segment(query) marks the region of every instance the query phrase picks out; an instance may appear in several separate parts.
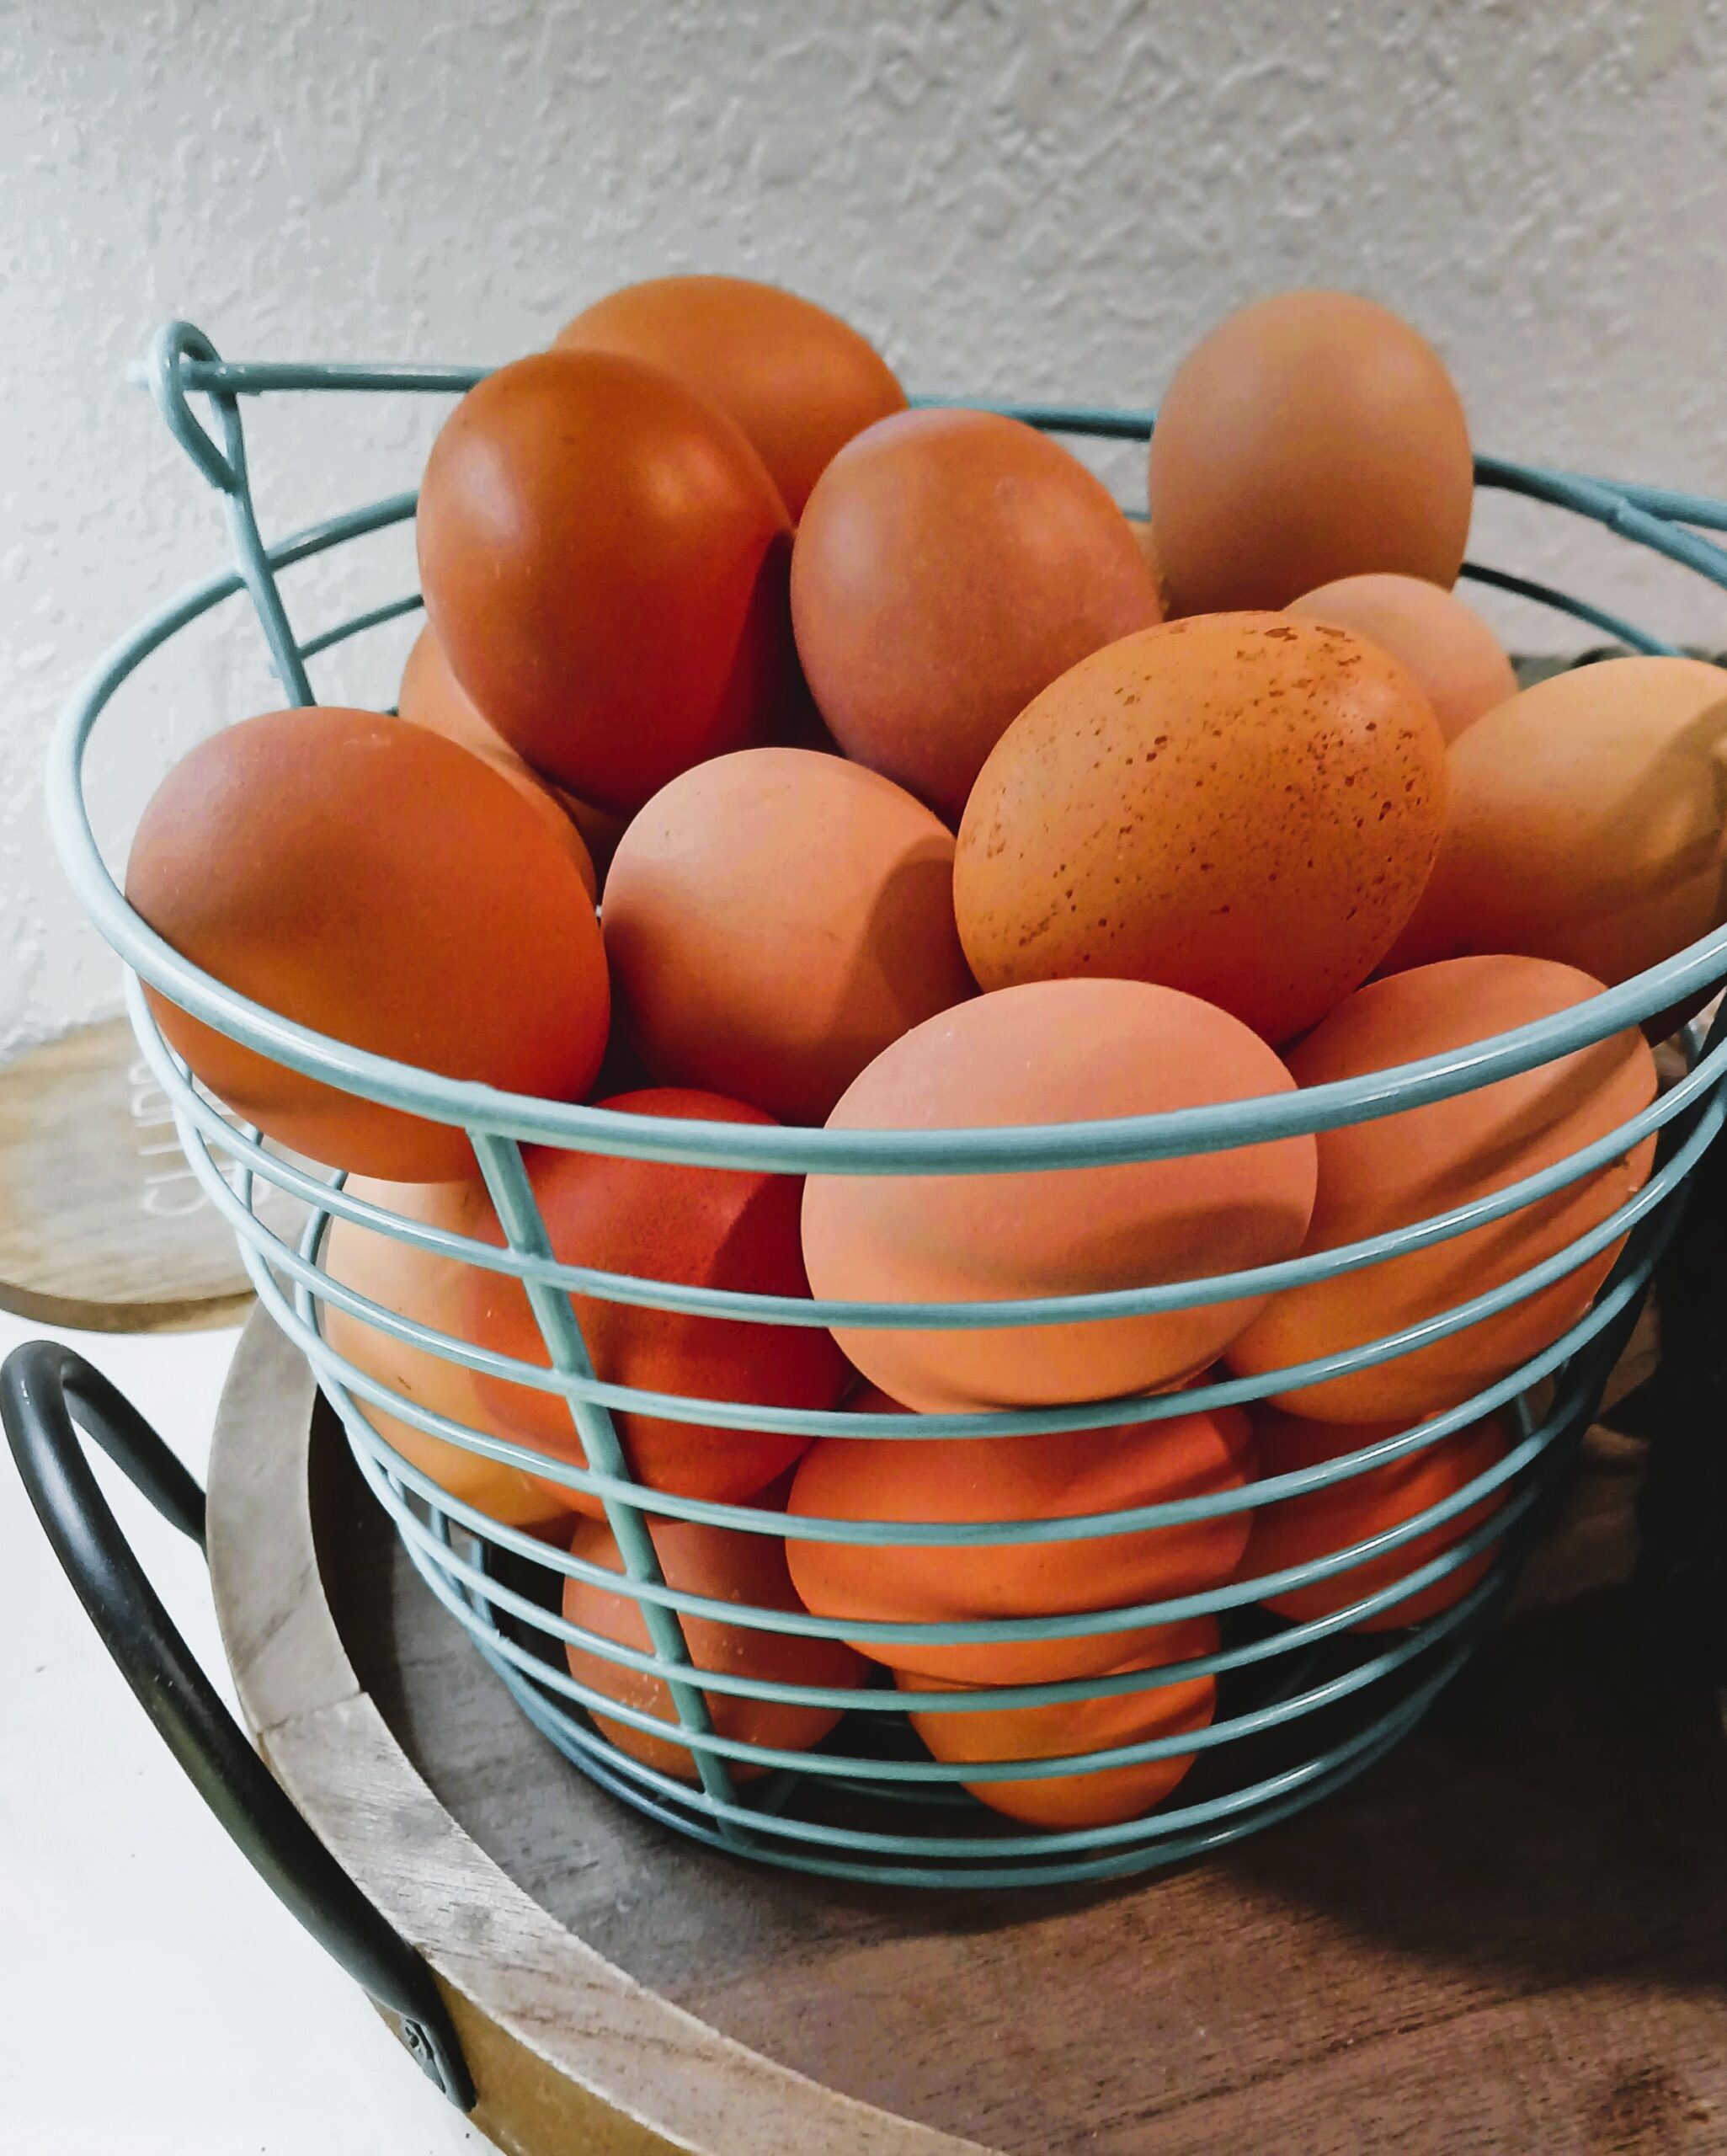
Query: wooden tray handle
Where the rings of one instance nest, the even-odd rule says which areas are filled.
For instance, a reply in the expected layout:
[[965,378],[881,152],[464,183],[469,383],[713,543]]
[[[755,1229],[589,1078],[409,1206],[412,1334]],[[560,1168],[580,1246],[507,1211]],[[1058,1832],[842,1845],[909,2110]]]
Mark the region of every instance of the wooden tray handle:
[[405,2046],[447,2097],[466,2112],[475,2095],[449,2013],[425,1964],[364,1896],[294,1807],[223,1705],[151,1586],[102,1494],[83,1453],[80,1429],[95,1441],[167,1521],[204,1547],[205,1493],[132,1403],[83,1358],[51,1342],[23,1344],[0,1367],[0,1416],[22,1479],[50,1543],[108,1651],[179,1764],[239,1849],[297,1920],[380,2005],[398,2017]]

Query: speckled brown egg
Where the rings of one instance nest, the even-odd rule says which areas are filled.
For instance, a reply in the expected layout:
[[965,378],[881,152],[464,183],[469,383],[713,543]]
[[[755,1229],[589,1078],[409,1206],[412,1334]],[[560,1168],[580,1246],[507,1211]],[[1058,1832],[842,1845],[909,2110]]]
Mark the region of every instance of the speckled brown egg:
[[1185,990],[1222,1006],[1275,1043],[1303,1033],[1371,973],[1411,915],[1442,836],[1447,787],[1445,744],[1430,705],[1406,670],[1375,644],[1330,625],[1271,613],[1234,613],[1182,619],[1128,637],[1079,663],[1034,701],[1004,735],[981,771],[962,823],[956,861],[954,904],[968,962],[986,990],[1039,979],[1093,975],[1141,979]]

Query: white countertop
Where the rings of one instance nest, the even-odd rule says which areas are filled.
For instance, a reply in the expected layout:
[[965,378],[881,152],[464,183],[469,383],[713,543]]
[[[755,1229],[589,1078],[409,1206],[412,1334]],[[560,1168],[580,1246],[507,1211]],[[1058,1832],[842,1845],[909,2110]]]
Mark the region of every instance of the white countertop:
[[[284,1912],[208,1813],[113,1667],[50,1550],[3,1447],[0,1450],[0,2151],[6,2156],[442,2156],[489,2146],[459,2119],[414,2069],[358,1991]],[[202,1480],[219,1391],[237,1332],[132,1338],[56,1331],[0,1314],[0,1353],[44,1333],[75,1346],[130,1395]],[[102,1462],[101,1480],[167,1607],[232,1705],[201,1559]]]

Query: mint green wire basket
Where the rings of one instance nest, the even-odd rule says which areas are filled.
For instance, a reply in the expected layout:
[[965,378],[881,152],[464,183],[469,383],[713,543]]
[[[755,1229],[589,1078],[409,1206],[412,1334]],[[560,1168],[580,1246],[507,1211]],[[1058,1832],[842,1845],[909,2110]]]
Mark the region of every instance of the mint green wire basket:
[[[129,908],[94,840],[83,792],[99,725],[120,686],[188,626],[243,592],[253,605],[286,702],[315,702],[307,666],[321,653],[419,607],[415,593],[308,635],[291,625],[280,573],[413,516],[416,496],[404,492],[267,546],[248,479],[241,398],[293,393],[461,393],[484,369],[225,363],[199,330],[176,322],[158,334],[143,374],[171,430],[224,501],[237,561],[147,619],[100,663],[70,703],[52,744],[48,792],[51,830],[79,898],[128,969],[131,1015],[202,1187],[233,1228],[262,1305],[305,1353],[418,1573],[551,1743],[616,1796],[685,1835],[771,1864],[889,1885],[989,1887],[1109,1878],[1197,1854],[1290,1815],[1367,1769],[1410,1731],[1493,1624],[1628,1334],[1693,1167],[1727,1113],[1727,1028],[1687,1033],[1687,1068],[1650,1107],[1591,1146],[1504,1189],[1370,1240],[1245,1273],[1072,1296],[901,1306],[760,1295],[617,1274],[556,1260],[522,1159],[522,1145],[792,1175],[1052,1172],[1204,1153],[1385,1116],[1525,1072],[1676,1006],[1696,1007],[1727,975],[1727,930],[1574,1010],[1452,1053],[1297,1094],[1106,1122],[946,1131],[834,1131],[664,1119],[504,1094],[385,1060],[304,1029],[188,965]],[[1586,1235],[1518,1277],[1394,1335],[1294,1368],[1159,1396],[1012,1412],[913,1416],[787,1409],[645,1391],[604,1381],[590,1364],[570,1294],[653,1310],[786,1325],[930,1328],[1104,1321],[1271,1293],[1431,1246],[1537,1203],[1654,1134],[1660,1145],[1646,1186]],[[616,1412],[740,1429],[904,1442],[1114,1428],[1284,1392],[1412,1353],[1536,1293],[1625,1238],[1593,1307],[1546,1351],[1451,1412],[1336,1460],[1200,1497],[1057,1520],[900,1524],[815,1518],[648,1491],[632,1479]],[[1516,1416],[1511,1449],[1465,1486],[1391,1529],[1304,1565],[1172,1599],[1078,1614],[916,1625],[754,1609],[667,1587],[643,1513],[824,1542],[955,1549],[1086,1540],[1161,1529],[1302,1495],[1413,1455],[1501,1407]],[[805,1686],[700,1668],[685,1637],[685,1617],[858,1643],[1013,1644],[1122,1632],[1204,1614],[1219,1621],[1218,1652],[1149,1669],[919,1698],[920,1713],[1050,1705],[1215,1678],[1218,1711],[1205,1728],[1053,1758],[946,1764],[917,1742],[891,1685]],[[502,1248],[393,1214],[298,1165],[224,1116],[166,1046],[144,1003],[142,982],[228,1036],[306,1075],[467,1132],[507,1241]],[[405,1318],[331,1278],[320,1257],[334,1217],[524,1283],[551,1367],[504,1357]],[[331,1348],[319,1313],[334,1306],[402,1343],[564,1399],[588,1465],[578,1467],[419,1406]],[[624,1560],[625,1580],[456,1498],[378,1434],[368,1406],[447,1444],[597,1497]],[[1476,479],[1591,520],[1727,587],[1727,504],[1698,496],[1480,458]],[[1127,1822],[1055,1832],[1022,1832],[959,1785],[1072,1774],[1191,1754],[1197,1763],[1168,1802]],[[1302,1624],[1274,1621],[1258,1605],[1383,1557],[1468,1513],[1469,1530],[1389,1584]],[[845,1710],[836,1732],[813,1752],[777,1750],[717,1733],[708,1699],[723,1694]],[[631,1594],[640,1605],[652,1646],[638,1652],[565,1621],[558,1602],[569,1577]],[[667,1683],[677,1729],[578,1682],[564,1663],[567,1644]],[[1464,575],[1536,600],[1644,653],[1672,648],[1608,611],[1509,573],[1467,563]],[[1053,433],[1143,440],[1154,414],[1053,406],[992,405]],[[1468,1590],[1417,1625],[1365,1635],[1351,1630],[1486,1554],[1490,1561]],[[631,1758],[596,1730],[589,1711],[688,1746],[700,1778],[692,1785]],[[255,1203],[265,1187],[304,1199],[310,1223],[296,1243],[269,1227]],[[206,398],[214,433],[190,407]]]

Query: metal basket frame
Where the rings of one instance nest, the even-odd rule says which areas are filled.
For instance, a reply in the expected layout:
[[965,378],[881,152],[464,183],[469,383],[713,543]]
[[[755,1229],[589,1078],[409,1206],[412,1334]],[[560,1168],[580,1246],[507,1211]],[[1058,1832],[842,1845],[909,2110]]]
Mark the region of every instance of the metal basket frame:
[[[251,495],[239,398],[279,392],[465,392],[486,369],[227,363],[186,323],[161,331],[143,374],[170,429],[224,500],[237,560],[145,621],[100,662],[69,704],[53,743],[47,787],[51,825],[75,889],[130,971],[128,1007],[203,1188],[233,1227],[261,1302],[308,1355],[363,1473],[431,1592],[460,1620],[537,1728],[594,1780],[679,1831],[771,1863],[887,1884],[995,1886],[1111,1877],[1197,1853],[1286,1817],[1367,1768],[1412,1727],[1496,1615],[1636,1315],[1691,1169],[1727,1115],[1727,1026],[1718,1021],[1676,1084],[1601,1141],[1503,1190],[1361,1243],[1223,1277],[1085,1295],[913,1305],[810,1300],[667,1283],[556,1262],[520,1154],[525,1141],[637,1159],[805,1174],[1048,1172],[1207,1152],[1396,1113],[1525,1071],[1701,995],[1727,978],[1727,929],[1571,1011],[1441,1056],[1291,1095],[1098,1123],[931,1132],[834,1131],[653,1118],[505,1094],[398,1065],[317,1035],[232,992],[175,954],[127,905],[97,848],[83,794],[93,732],[120,684],[184,627],[243,590],[251,597],[287,702],[314,702],[306,664],[322,650],[418,608],[417,593],[298,638],[277,583],[283,568],[413,516],[417,496],[403,492],[266,547]],[[1534,1203],[1655,1134],[1660,1142],[1650,1182],[1605,1222],[1516,1278],[1392,1336],[1294,1368],[1159,1396],[1009,1412],[914,1416],[770,1408],[630,1389],[595,1376],[569,1294],[723,1320],[925,1328],[1104,1320],[1269,1293],[1439,1242]],[[647,1491],[632,1479],[613,1411],[744,1429],[904,1441],[1111,1428],[1286,1391],[1412,1352],[1534,1293],[1625,1235],[1628,1239],[1592,1309],[1543,1353],[1446,1414],[1332,1461],[1211,1496],[1104,1514],[966,1524],[822,1520]],[[1495,1408],[1511,1406],[1521,1436],[1502,1461],[1398,1526],[1306,1565],[1178,1598],[1071,1616],[893,1624],[755,1609],[667,1588],[643,1513],[818,1541],[969,1547],[1076,1540],[1176,1524],[1303,1494],[1422,1450]],[[1487,1502],[1489,1516],[1418,1569],[1320,1620],[1227,1638],[1218,1653],[1133,1673],[922,1697],[919,1710],[962,1713],[1139,1691],[1213,1673],[1241,1694],[1205,1729],[1066,1758],[957,1766],[912,1753],[899,1692],[795,1685],[692,1667],[681,1614],[824,1638],[953,1643],[1071,1638],[1232,1611],[1351,1570]],[[301,1169],[221,1113],[165,1044],[144,1003],[141,980],[232,1038],[328,1083],[467,1131],[506,1239],[503,1248],[402,1219]],[[428,1330],[331,1279],[319,1256],[335,1216],[524,1282],[551,1364],[542,1369]],[[1288,1729],[1320,1715],[1314,1750],[1121,1826],[1016,1833],[957,1785],[1062,1774],[1222,1748]],[[565,1399],[589,1466],[582,1469],[419,1408],[332,1350],[318,1320],[332,1304],[408,1344]],[[625,1581],[463,1503],[386,1443],[363,1414],[367,1401],[435,1438],[598,1497],[622,1554]],[[1476,479],[1590,518],[1727,588],[1727,503],[1478,457]],[[700,1782],[677,1781],[612,1747],[578,1709],[664,1735],[668,1726],[583,1685],[563,1666],[564,1642],[666,1679]],[[722,1692],[851,1710],[815,1753],[778,1752],[717,1735],[704,1694]],[[578,1628],[513,1582],[530,1566],[541,1588],[573,1576],[633,1595],[653,1646],[644,1654]],[[1468,1593],[1416,1627],[1351,1638],[1347,1629],[1491,1550],[1491,1564]],[[1468,563],[1463,574],[1545,604],[1645,653],[1673,648],[1604,609],[1510,574]],[[989,405],[1053,433],[1143,440],[1154,415],[1067,406]],[[253,1204],[260,1181],[307,1200],[311,1222],[296,1247],[267,1227]],[[943,1806],[942,1832],[853,1819],[860,1796]],[[844,1790],[847,1822],[808,1814],[813,1796]],[[209,398],[221,444],[191,411],[193,394]],[[740,1790],[728,1762],[775,1770]],[[1549,1376],[1555,1391],[1538,1417],[1528,1397]]]

